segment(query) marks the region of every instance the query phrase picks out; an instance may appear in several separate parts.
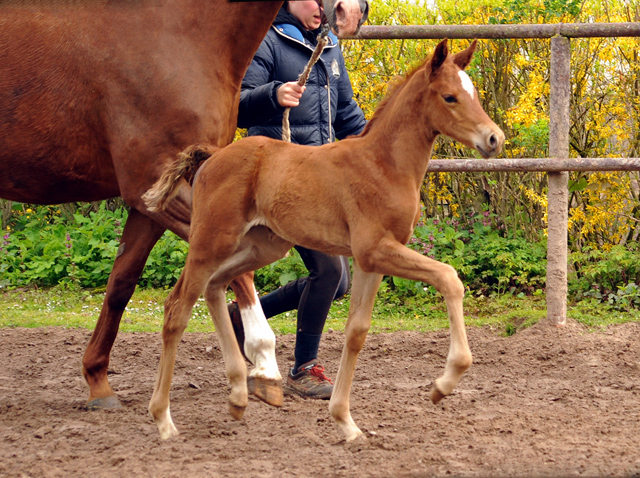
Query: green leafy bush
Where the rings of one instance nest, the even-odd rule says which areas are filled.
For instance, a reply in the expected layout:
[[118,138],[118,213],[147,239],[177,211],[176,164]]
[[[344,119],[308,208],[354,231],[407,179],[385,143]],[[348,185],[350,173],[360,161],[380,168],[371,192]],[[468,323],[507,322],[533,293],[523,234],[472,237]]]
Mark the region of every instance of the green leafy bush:
[[105,203],[101,203],[97,211],[84,215],[77,213],[70,219],[56,213],[54,206],[27,208],[23,213],[15,215],[3,236],[0,254],[0,285],[14,287],[32,284],[43,286],[49,286],[62,283],[74,284],[80,287],[96,287],[106,284],[117,249],[123,223],[126,219],[126,210],[118,209],[111,211],[106,208]]
[[286,257],[267,266],[259,270],[255,271],[255,283],[256,289],[264,293],[270,292],[287,283],[298,278],[308,275],[308,272],[298,252],[293,248]]
[[491,292],[506,293],[523,292],[529,294],[544,286],[546,275],[546,242],[531,243],[520,237],[503,237],[495,231],[491,233],[476,240],[465,259],[468,271],[463,277],[469,287],[473,290],[484,293]]
[[[95,208],[64,215],[55,206],[30,206],[18,204],[0,243],[0,287],[12,288],[30,285],[44,287],[62,284],[70,287],[93,288],[105,286],[115,258],[123,228],[128,215],[125,207],[110,209],[105,201]],[[165,232],[151,252],[139,282],[140,286],[150,288],[172,287],[182,272],[188,250],[188,244],[170,232]],[[307,273],[299,254],[293,249],[287,257],[256,272],[256,287],[263,292],[271,291]]]
[[573,270],[570,276],[569,287],[570,294],[577,299],[588,297],[607,303],[617,310],[624,310],[640,307],[640,292],[637,285],[640,281],[640,245],[636,241],[622,245],[614,245],[608,250],[589,246],[578,252],[573,252],[570,256],[570,262],[573,266]]
[[[55,207],[28,207],[21,205],[13,216],[0,241],[0,287],[11,288],[31,285],[46,287],[61,284],[69,287],[86,288],[105,287],[113,264],[127,213],[126,207],[109,208],[105,202],[96,207],[69,214],[62,214]],[[460,218],[424,219],[419,223],[408,245],[419,253],[449,264],[455,268],[464,284],[474,293],[487,295],[495,293],[534,294],[543,289],[546,272],[546,245],[544,241],[532,242],[510,232],[491,213],[485,212]],[[589,247],[570,255],[570,262],[573,266],[569,281],[570,292],[575,299],[596,300],[618,310],[640,308],[640,244],[632,242],[605,250]],[[143,288],[173,287],[182,270],[189,246],[172,233],[166,232],[153,249],[139,282]],[[308,273],[298,253],[293,249],[287,257],[257,271],[255,277],[256,288],[264,294]],[[394,277],[386,277],[384,286],[387,296],[404,297],[435,294],[434,290],[422,283]]]
[[[532,293],[544,286],[546,271],[546,242],[532,243],[519,236],[507,234],[503,225],[497,222],[495,216],[486,211],[481,214],[472,214],[466,218],[450,218],[444,221],[436,219],[425,219],[419,223],[409,243],[409,247],[427,256],[448,264],[455,268],[464,284],[474,292],[483,294],[496,293]],[[397,278],[393,278],[390,285],[403,294],[413,295],[430,292],[424,284]]]

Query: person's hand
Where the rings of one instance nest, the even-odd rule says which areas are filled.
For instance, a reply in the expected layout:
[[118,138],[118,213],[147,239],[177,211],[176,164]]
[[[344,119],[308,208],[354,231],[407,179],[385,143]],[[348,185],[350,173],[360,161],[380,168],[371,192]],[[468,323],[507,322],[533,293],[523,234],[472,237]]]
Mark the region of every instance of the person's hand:
[[280,86],[277,91],[277,99],[279,104],[283,107],[295,107],[299,105],[299,101],[306,88],[305,86],[301,86],[296,82],[288,82]]

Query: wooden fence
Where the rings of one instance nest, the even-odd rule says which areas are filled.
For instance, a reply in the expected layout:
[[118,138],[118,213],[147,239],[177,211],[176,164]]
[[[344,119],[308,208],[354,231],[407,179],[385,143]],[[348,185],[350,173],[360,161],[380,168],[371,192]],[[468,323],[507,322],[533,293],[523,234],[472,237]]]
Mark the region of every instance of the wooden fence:
[[550,105],[549,158],[528,158],[485,160],[431,160],[428,172],[503,171],[507,172],[530,171],[546,171],[549,177],[548,206],[548,237],[546,290],[548,319],[560,327],[566,323],[568,242],[568,171],[640,171],[640,158],[569,158],[570,102],[571,87],[570,52],[570,39],[593,37],[640,37],[640,23],[561,24],[487,25],[363,26],[356,39],[513,39],[548,38],[551,42],[550,81]]

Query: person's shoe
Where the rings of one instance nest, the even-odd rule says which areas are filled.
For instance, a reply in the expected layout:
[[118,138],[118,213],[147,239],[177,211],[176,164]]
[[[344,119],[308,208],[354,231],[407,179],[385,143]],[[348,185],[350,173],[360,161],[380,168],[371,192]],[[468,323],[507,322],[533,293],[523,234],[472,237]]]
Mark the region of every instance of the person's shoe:
[[228,304],[228,310],[231,320],[234,332],[241,351],[244,357],[245,354],[244,349],[244,342],[245,338],[243,325],[241,316],[237,302],[234,301]]
[[324,367],[317,364],[317,360],[313,360],[300,366],[296,373],[292,368],[287,378],[284,388],[286,393],[290,394],[294,393],[304,398],[321,399],[330,399],[333,389],[333,382],[324,373]]

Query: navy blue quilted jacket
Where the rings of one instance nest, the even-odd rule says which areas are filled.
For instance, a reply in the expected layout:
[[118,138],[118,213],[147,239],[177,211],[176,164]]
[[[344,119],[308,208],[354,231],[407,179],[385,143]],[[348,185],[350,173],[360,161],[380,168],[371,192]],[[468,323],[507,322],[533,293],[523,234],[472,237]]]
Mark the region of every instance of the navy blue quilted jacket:
[[[282,137],[282,120],[284,109],[277,103],[276,89],[285,82],[296,81],[308,62],[315,47],[318,30],[311,32],[305,30],[293,15],[282,8],[255,55],[242,83],[238,122],[239,127],[248,129],[249,135],[262,135],[278,139]],[[353,98],[353,92],[345,66],[343,56],[334,34],[329,33],[330,40],[310,74],[305,92],[301,98],[299,106],[291,108],[289,116],[292,142],[297,144],[318,145],[360,133],[366,122],[362,111]]]

